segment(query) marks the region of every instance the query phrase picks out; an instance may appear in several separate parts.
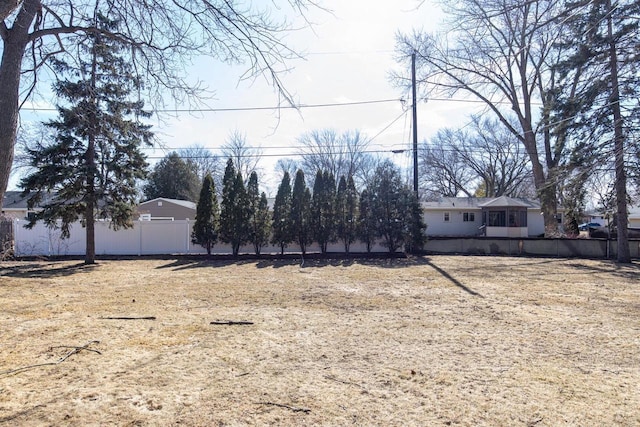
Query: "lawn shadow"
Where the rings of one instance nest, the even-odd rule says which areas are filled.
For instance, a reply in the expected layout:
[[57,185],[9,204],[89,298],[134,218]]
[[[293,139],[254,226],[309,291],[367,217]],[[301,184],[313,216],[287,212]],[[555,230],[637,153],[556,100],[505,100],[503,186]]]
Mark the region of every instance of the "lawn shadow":
[[255,263],[257,261],[252,258],[235,258],[231,256],[207,256],[205,255],[201,257],[181,257],[175,258],[166,264],[161,265],[155,268],[158,269],[170,269],[176,271],[200,268],[215,268],[224,267],[232,265],[242,265]]
[[424,257],[420,257],[424,262],[424,264],[434,269],[453,284],[468,293],[468,294],[482,298],[484,298],[484,296],[477,292],[469,288],[462,283],[450,274],[445,270],[431,262],[429,258]]
[[15,278],[44,278],[65,277],[80,273],[90,272],[99,266],[99,264],[85,264],[84,262],[70,265],[61,265],[57,262],[48,262],[35,264],[30,263],[8,266],[10,267],[0,267],[0,277],[5,276]]
[[633,262],[629,264],[621,264],[614,261],[604,261],[598,265],[587,265],[576,262],[574,263],[569,263],[568,266],[584,272],[611,274],[615,276],[627,279],[637,279],[640,275],[640,263],[636,262]]

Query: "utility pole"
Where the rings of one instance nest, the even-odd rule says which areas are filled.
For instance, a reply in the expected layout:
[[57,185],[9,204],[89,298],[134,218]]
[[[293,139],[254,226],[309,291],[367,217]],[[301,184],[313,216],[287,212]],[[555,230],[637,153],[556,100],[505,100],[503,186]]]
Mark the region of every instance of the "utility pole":
[[419,198],[418,189],[418,144],[417,121],[417,107],[416,84],[416,65],[415,67],[416,56],[415,51],[412,55],[412,115],[413,147],[413,189],[417,198]]

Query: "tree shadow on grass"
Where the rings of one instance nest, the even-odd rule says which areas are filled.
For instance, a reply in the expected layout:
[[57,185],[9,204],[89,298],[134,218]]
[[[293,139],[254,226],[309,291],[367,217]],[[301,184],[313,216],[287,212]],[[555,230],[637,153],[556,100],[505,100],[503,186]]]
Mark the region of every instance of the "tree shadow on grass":
[[457,287],[468,293],[468,294],[482,298],[484,298],[484,296],[466,286],[450,274],[445,270],[431,262],[430,258],[422,257],[421,258],[424,262],[424,264],[432,268],[448,280]]
[[70,276],[76,274],[90,272],[99,267],[99,264],[84,264],[84,262],[70,265],[61,265],[57,262],[44,262],[35,264],[31,263],[19,264],[13,265],[6,267],[0,267],[0,277],[25,278],[49,278]]
[[636,279],[640,277],[640,263],[636,261],[629,264],[620,264],[613,261],[603,261],[595,265],[592,264],[588,265],[577,262],[567,264],[571,267],[582,272],[585,272],[608,274],[627,279]]
[[205,255],[201,257],[182,257],[176,258],[165,264],[156,267],[156,269],[170,269],[176,271],[200,268],[216,268],[234,265],[239,265],[252,264],[257,261],[254,259],[245,259],[222,256],[224,257],[212,256],[210,257]]

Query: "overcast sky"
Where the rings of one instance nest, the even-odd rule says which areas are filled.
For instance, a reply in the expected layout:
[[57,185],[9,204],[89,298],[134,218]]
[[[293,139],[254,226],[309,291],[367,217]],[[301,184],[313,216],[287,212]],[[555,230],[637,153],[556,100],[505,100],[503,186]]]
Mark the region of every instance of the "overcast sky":
[[[443,18],[440,10],[429,1],[405,0],[326,0],[322,2],[332,13],[314,11],[307,16],[314,25],[291,33],[285,41],[305,55],[305,59],[288,62],[293,69],[282,77],[284,82],[298,104],[309,105],[392,100],[408,96],[390,83],[389,73],[400,66],[394,60],[395,35],[398,31],[409,32],[414,28],[437,31]],[[302,133],[317,129],[333,128],[339,133],[356,129],[373,139],[371,149],[386,151],[411,148],[411,102],[408,98],[406,105],[396,101],[346,106],[303,108],[299,111],[287,109],[226,112],[206,112],[180,113],[165,123],[157,123],[154,129],[167,150],[147,150],[151,164],[170,150],[197,145],[210,148],[214,154],[219,154],[219,148],[234,130],[245,133],[249,146],[260,146],[265,156],[262,167],[267,172],[271,172],[276,159],[293,153],[296,140]],[[220,64],[209,58],[203,58],[192,67],[192,78],[204,81],[216,94],[207,104],[212,108],[236,108],[267,107],[277,105],[278,97],[265,79],[238,81],[246,67]],[[424,100],[418,103],[418,126],[419,140],[429,139],[439,127],[463,125],[474,106],[455,102]],[[389,155],[401,167],[412,163],[408,156],[400,154]],[[275,191],[279,177],[264,178],[270,193]]]

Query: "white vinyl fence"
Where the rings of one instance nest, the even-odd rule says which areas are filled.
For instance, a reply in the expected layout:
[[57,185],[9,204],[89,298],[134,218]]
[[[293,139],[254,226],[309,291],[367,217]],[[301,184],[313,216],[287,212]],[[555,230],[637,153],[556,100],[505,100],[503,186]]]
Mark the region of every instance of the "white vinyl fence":
[[[115,231],[109,227],[109,222],[96,222],[95,233],[96,255],[157,255],[180,254],[206,254],[206,249],[191,242],[191,233],[194,222],[186,220],[155,220],[151,221],[136,221],[133,228]],[[72,224],[70,231],[70,238],[63,240],[59,229],[52,229],[39,222],[31,229],[25,229],[26,220],[14,220],[14,250],[16,256],[51,256],[84,255],[86,251],[86,235],[85,230],[80,223]],[[220,254],[231,253],[231,246],[219,243],[214,246],[212,252]],[[280,247],[267,246],[262,249],[262,253],[280,253]],[[334,252],[343,252],[343,246],[340,242],[329,246],[328,250]],[[350,246],[353,252],[364,252],[366,248],[363,244],[357,243]],[[255,253],[252,244],[241,247],[241,253]],[[299,252],[298,246],[292,243],[284,252]],[[388,250],[378,244],[371,249],[375,252],[385,252]],[[317,245],[310,245],[308,252],[319,252]]]

